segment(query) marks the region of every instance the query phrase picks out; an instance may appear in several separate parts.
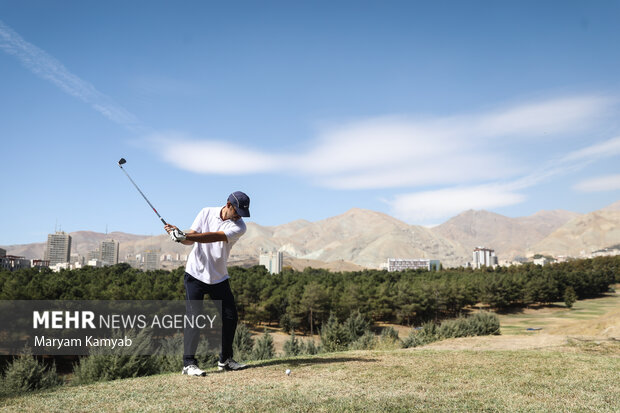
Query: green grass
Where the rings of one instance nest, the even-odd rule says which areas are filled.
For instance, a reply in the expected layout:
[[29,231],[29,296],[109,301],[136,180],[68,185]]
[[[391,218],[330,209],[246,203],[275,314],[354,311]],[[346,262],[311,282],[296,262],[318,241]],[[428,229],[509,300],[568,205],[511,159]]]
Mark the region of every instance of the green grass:
[[500,315],[501,334],[536,334],[536,332],[528,332],[527,327],[541,327],[543,332],[547,332],[552,329],[556,330],[568,323],[579,321],[595,320],[600,317],[620,308],[620,285],[615,285],[616,292],[607,294],[600,298],[576,301],[571,309],[565,307],[563,303],[555,303],[551,306],[533,310],[525,310],[521,312]]
[[[307,411],[318,412],[349,411],[537,411],[541,412],[582,411],[611,412],[620,410],[620,388],[617,381],[620,368],[620,345],[612,343],[603,351],[599,351],[590,344],[575,343],[566,351],[449,351],[417,350],[363,351],[325,354],[320,356],[280,359],[254,364],[252,368],[240,372],[218,373],[211,371],[203,378],[171,374],[101,383],[78,387],[65,387],[49,392],[35,393],[3,400],[0,404],[1,410],[46,411],[172,411],[195,410],[224,411]],[[289,377],[284,372],[286,368],[293,370]]]

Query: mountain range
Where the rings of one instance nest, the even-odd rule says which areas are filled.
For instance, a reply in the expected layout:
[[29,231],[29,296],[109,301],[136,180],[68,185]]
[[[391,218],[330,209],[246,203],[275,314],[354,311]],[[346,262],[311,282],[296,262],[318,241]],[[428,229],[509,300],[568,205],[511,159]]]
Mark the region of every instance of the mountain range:
[[[591,252],[620,244],[620,201],[607,207],[587,214],[580,214],[561,210],[541,211],[527,217],[511,218],[483,210],[466,211],[433,228],[411,225],[383,213],[355,208],[340,215],[315,222],[300,220],[277,226],[262,226],[253,222],[247,222],[247,232],[233,248],[230,262],[242,265],[257,264],[259,251],[278,250],[284,252],[284,264],[300,270],[307,266],[327,268],[340,271],[367,268],[377,268],[389,258],[420,258],[439,259],[446,267],[463,265],[471,260],[474,247],[483,246],[494,249],[500,261],[541,254],[556,256],[588,256]],[[86,231],[72,232],[72,251],[84,256],[90,251],[96,249],[102,240],[111,238],[120,242],[120,259],[153,249],[182,259],[189,251],[190,247],[172,243],[166,235],[146,236],[115,232],[104,234]],[[5,246],[8,254],[36,258],[43,258],[45,243]]]

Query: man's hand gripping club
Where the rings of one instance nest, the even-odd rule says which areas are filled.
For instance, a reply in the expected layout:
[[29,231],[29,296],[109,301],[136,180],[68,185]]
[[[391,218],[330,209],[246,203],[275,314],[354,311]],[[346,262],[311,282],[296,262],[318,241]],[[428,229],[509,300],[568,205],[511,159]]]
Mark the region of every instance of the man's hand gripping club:
[[165,230],[169,233],[170,236],[172,241],[177,242],[182,242],[186,240],[186,234],[175,226],[169,224],[165,226]]

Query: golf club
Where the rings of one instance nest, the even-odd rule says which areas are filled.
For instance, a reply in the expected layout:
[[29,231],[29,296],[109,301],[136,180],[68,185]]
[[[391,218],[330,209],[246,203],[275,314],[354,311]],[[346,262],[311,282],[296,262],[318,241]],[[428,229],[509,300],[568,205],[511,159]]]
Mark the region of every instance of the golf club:
[[127,162],[124,158],[121,158],[118,162],[118,164],[121,169],[132,183],[148,204],[156,214],[164,225],[167,225],[166,221],[163,219],[144,194],[129,175],[122,166],[124,164]]

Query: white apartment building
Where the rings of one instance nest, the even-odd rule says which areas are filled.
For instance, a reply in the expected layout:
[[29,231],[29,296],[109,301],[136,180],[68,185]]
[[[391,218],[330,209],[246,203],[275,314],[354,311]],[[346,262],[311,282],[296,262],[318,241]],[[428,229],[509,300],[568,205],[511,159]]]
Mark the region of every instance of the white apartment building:
[[272,251],[270,252],[261,252],[259,259],[259,265],[263,265],[271,274],[279,274],[282,270],[283,257],[283,253],[279,251]]
[[429,271],[433,270],[438,271],[440,267],[440,260],[420,259],[412,259],[392,258],[388,258],[387,263],[387,267],[388,272],[401,271],[409,269],[417,270],[418,269],[424,269]]
[[473,254],[473,268],[479,269],[483,266],[490,267],[496,267],[498,264],[498,259],[493,249],[486,248],[481,246],[474,249]]

